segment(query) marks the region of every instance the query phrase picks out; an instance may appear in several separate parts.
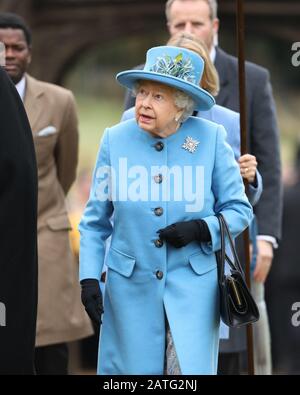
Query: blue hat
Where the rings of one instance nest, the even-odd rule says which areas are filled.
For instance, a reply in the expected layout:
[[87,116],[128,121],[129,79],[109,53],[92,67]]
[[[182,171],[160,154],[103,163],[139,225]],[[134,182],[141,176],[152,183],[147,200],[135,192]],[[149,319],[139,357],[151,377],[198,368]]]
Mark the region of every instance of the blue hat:
[[194,100],[196,110],[209,110],[215,103],[213,96],[199,86],[202,76],[204,68],[204,62],[202,58],[193,51],[183,48],[171,46],[161,46],[148,49],[147,54],[146,63],[143,70],[137,70],[135,69],[121,72],[117,74],[116,78],[119,83],[127,88],[132,89],[138,80],[146,80],[155,81],[175,88],[182,91]]

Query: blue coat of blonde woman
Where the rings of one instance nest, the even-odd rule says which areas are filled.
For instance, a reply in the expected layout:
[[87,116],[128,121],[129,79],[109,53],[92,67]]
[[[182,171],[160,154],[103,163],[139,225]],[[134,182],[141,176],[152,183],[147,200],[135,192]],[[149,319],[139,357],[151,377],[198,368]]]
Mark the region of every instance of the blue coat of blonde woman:
[[[232,150],[226,142],[226,133],[223,127],[206,120],[190,116],[194,110],[205,110],[214,106],[214,98],[199,86],[204,64],[200,56],[186,49],[164,46],[148,50],[144,70],[131,70],[118,74],[117,79],[124,86],[136,89],[136,118],[106,129],[99,150],[90,196],[79,227],[81,235],[80,256],[80,278],[82,286],[82,300],[91,318],[99,322],[102,309],[102,296],[98,285],[104,261],[106,239],[112,236],[106,263],[108,268],[104,299],[104,309],[99,347],[98,374],[123,374],[152,375],[171,374],[217,374],[220,313],[216,262],[214,252],[221,248],[218,221],[214,214],[221,212],[226,219],[234,238],[248,226],[252,218],[252,209],[246,197],[242,180]],[[110,220],[113,214],[113,226]]]

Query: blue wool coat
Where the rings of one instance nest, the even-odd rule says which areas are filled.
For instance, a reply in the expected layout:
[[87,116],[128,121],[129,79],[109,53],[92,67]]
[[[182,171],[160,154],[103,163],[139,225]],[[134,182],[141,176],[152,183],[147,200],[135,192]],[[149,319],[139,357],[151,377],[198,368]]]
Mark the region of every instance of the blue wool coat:
[[[106,263],[108,268],[104,299],[104,314],[99,347],[98,374],[163,374],[165,350],[165,315],[169,322],[182,374],[216,374],[219,336],[219,316],[217,270],[214,252],[220,248],[219,228],[215,213],[223,212],[234,238],[248,226],[252,218],[252,209],[245,194],[242,179],[232,151],[226,141],[226,133],[223,127],[206,120],[191,117],[172,135],[163,139],[156,138],[139,128],[135,120],[126,121],[105,131],[98,155],[90,196],[79,227],[81,235],[80,254],[80,280],[88,278],[99,279],[104,261],[105,241],[112,235]],[[185,247],[178,249],[166,244],[157,243],[157,230],[176,222],[200,218],[206,220],[213,240],[209,243],[192,242]],[[182,147],[188,136],[200,143],[193,154]],[[163,141],[163,148],[157,151],[156,144]],[[114,226],[109,220],[114,214]]]
[[[210,110],[198,112],[197,117],[203,118],[224,126],[227,134],[227,141],[233,150],[236,161],[240,158],[240,117],[239,113],[218,105],[214,105]],[[263,186],[262,177],[257,169],[256,174],[257,185],[249,184],[248,193],[248,198],[253,207],[255,206],[259,200],[263,190]],[[253,246],[253,252],[252,256],[251,267],[255,266],[256,260],[256,239],[257,227],[253,220],[250,226],[250,233]],[[221,321],[220,330],[220,339],[229,339],[229,327],[222,322]],[[120,121],[125,121],[129,119],[135,118],[135,108],[133,107],[124,112]],[[224,269],[229,270],[227,264]]]

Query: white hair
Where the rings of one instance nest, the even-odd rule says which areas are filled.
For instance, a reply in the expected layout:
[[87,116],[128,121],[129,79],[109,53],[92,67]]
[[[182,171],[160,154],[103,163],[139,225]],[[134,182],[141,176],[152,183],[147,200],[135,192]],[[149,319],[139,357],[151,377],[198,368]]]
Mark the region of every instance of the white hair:
[[130,91],[132,96],[135,97],[136,97],[139,89],[141,85],[140,81],[135,82],[134,85],[128,90]]
[[176,90],[174,94],[174,102],[177,107],[184,110],[184,111],[180,119],[180,122],[183,122],[187,120],[193,113],[195,108],[195,104],[194,100],[185,93],[179,90]]

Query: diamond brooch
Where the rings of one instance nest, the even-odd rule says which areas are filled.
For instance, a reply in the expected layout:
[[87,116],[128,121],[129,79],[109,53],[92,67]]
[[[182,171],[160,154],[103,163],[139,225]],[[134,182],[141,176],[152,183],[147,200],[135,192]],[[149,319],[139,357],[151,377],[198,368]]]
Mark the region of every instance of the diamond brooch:
[[190,153],[194,153],[196,151],[197,147],[198,146],[200,142],[196,140],[195,140],[191,137],[187,136],[189,137],[186,137],[184,144],[183,143],[182,148],[190,152]]

